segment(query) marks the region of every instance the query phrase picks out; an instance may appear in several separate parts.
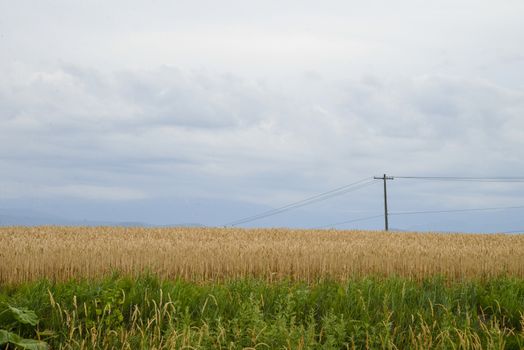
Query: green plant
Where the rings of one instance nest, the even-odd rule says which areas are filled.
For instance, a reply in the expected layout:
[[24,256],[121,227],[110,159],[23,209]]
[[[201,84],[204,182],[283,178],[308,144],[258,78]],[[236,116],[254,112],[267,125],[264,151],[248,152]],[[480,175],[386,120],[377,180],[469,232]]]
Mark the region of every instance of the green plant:
[[46,342],[39,340],[24,338],[15,332],[20,333],[24,328],[31,327],[36,327],[38,323],[38,318],[34,311],[21,307],[14,307],[8,304],[5,304],[3,309],[0,313],[0,323],[4,329],[0,329],[0,345],[11,344],[23,349],[34,350],[45,350],[49,348]]

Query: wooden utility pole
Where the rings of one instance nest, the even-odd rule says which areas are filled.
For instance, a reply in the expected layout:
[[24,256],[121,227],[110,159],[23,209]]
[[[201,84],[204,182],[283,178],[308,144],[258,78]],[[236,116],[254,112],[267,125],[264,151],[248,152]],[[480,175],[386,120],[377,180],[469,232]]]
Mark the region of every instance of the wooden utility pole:
[[391,180],[395,179],[393,177],[389,177],[385,174],[381,177],[374,177],[374,179],[376,179],[383,180],[384,188],[384,211],[385,227],[385,231],[387,231],[389,230],[388,221],[388,216],[387,197],[387,186],[386,184],[387,180]]

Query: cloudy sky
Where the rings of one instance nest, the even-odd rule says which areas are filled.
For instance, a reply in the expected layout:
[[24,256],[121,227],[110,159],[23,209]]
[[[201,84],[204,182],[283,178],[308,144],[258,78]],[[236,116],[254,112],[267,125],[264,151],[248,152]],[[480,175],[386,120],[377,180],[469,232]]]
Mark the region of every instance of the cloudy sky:
[[[373,175],[502,177],[524,175],[524,3],[520,0],[484,1],[472,0],[427,2],[411,0],[391,1],[182,1],[0,1],[0,208],[39,211],[76,220],[140,221],[155,224],[196,223],[218,225],[284,205]],[[440,182],[397,179],[389,182],[391,211],[436,210],[516,206],[524,206],[524,183],[488,183]],[[247,224],[253,226],[313,227],[382,213],[382,185],[378,182],[334,199]],[[486,212],[392,217],[392,228],[415,230],[450,230],[498,232],[524,229],[524,208]],[[381,229],[382,222],[379,218],[339,226]]]

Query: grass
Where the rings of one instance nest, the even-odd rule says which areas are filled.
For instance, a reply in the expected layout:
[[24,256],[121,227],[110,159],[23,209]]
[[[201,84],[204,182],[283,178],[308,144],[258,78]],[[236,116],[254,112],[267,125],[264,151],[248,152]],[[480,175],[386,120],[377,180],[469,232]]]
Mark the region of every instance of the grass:
[[[310,284],[294,281],[269,282],[257,279],[239,279],[220,282],[198,283],[181,280],[162,280],[152,274],[134,278],[115,275],[106,279],[62,282],[41,281],[9,286],[4,284],[0,291],[0,299],[5,303],[34,310],[41,319],[37,329],[53,349],[175,349],[189,348],[208,349],[426,349],[519,349],[524,346],[523,319],[524,301],[524,280],[512,278],[500,278],[487,281],[473,281],[451,282],[441,278],[430,278],[418,282],[403,278],[389,277],[351,279],[345,282],[325,280]],[[30,337],[34,331],[19,329],[20,335]]]
[[[53,349],[524,349],[524,236],[508,235],[418,234],[353,231],[292,230],[276,229],[259,230],[194,228],[145,229],[141,228],[87,227],[7,227],[0,230],[0,327],[21,337],[45,340]],[[4,321],[10,305],[18,310],[34,310],[40,319],[38,326]]]

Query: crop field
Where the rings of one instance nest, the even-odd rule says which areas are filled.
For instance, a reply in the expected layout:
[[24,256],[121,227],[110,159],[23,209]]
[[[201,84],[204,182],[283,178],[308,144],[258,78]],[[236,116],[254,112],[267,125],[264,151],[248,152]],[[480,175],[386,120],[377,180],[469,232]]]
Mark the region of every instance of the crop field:
[[349,278],[374,275],[385,276],[399,276],[417,280],[437,275],[450,279],[485,278],[504,276],[524,277],[524,235],[428,234],[345,231],[265,229],[169,228],[61,227],[44,227],[26,228],[8,227],[0,229],[0,282],[14,283],[47,278],[53,280],[102,277],[114,272],[131,275],[151,272],[163,278],[181,278],[193,281],[214,281],[235,278],[255,277],[269,281],[283,279],[310,281],[321,279],[345,280]]
[[424,234],[391,232],[263,229],[65,227],[3,227],[0,233],[0,349],[350,349],[524,349],[524,235]]

